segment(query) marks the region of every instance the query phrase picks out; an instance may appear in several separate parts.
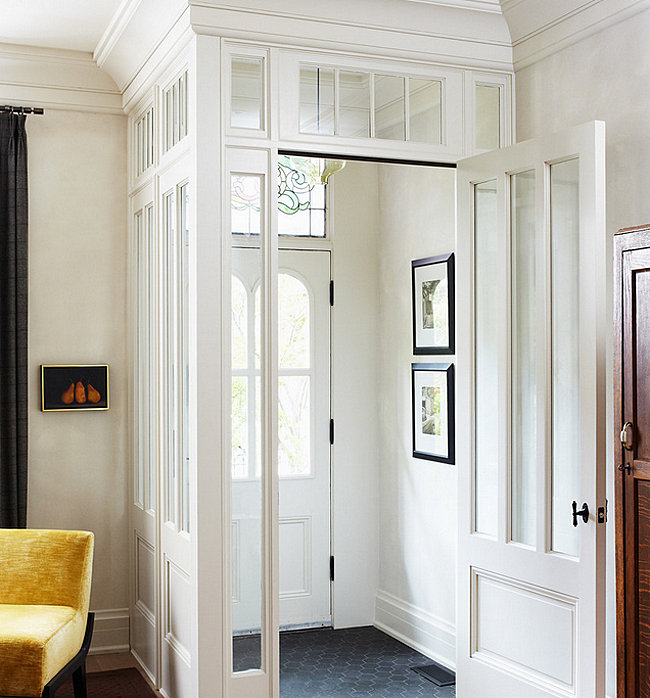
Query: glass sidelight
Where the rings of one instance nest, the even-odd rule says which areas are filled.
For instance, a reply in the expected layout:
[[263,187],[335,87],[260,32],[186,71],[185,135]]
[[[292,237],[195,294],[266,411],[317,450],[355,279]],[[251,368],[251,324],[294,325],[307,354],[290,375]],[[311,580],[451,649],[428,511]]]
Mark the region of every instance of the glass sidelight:
[[228,466],[230,487],[228,499],[230,540],[230,567],[226,581],[231,587],[229,641],[231,648],[232,696],[264,695],[268,687],[268,676],[273,674],[272,579],[274,496],[274,476],[272,465],[276,460],[276,431],[271,426],[277,418],[276,307],[270,302],[277,289],[277,241],[269,223],[269,203],[271,199],[268,151],[228,150],[228,168],[225,189],[227,250],[223,253],[230,261],[230,272],[224,280],[224,295],[227,299],[230,355],[230,404]]

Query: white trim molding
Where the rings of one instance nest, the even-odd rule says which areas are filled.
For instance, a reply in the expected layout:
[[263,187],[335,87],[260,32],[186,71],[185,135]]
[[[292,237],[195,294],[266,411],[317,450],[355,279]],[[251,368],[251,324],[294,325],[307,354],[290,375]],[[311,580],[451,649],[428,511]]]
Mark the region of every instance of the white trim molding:
[[105,610],[96,610],[94,628],[90,654],[102,654],[122,652],[129,652],[130,648],[129,641],[129,631],[130,625],[128,608],[120,608]]
[[536,0],[504,0],[503,9],[512,36],[513,58],[515,70],[520,70],[588,37],[598,33],[609,27],[650,8],[650,0],[545,0],[544,4]]
[[454,670],[456,661],[456,631],[454,625],[426,611],[387,592],[379,590],[376,595],[375,626],[384,632],[447,668]]
[[109,75],[97,67],[90,53],[85,52],[0,43],[0,102],[30,106],[41,106],[50,109],[64,109],[119,114],[123,114],[121,93]]

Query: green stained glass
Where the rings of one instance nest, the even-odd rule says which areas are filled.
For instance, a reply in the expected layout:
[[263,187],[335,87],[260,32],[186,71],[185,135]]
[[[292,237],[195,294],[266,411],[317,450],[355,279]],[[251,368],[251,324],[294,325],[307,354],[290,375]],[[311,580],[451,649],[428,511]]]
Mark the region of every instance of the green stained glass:
[[322,181],[322,174],[325,168],[326,160],[317,158],[299,157],[282,155],[278,160],[278,234],[286,236],[313,237],[325,238],[326,234],[326,183]]

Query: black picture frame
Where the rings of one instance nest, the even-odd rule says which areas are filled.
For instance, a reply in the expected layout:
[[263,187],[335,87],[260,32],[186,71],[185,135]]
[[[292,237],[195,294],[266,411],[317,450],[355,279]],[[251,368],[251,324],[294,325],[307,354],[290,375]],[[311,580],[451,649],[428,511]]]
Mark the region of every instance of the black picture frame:
[[[411,264],[412,270],[412,319],[413,355],[450,355],[455,353],[455,274],[454,253],[413,260]],[[441,342],[435,342],[435,335],[441,332],[435,328],[436,322],[435,309],[431,298],[432,307],[428,313],[423,309],[426,304],[425,297],[424,284],[431,284],[446,278],[446,287],[447,301],[445,305],[446,319],[446,340]]]
[[87,364],[77,365],[58,365],[41,365],[41,395],[42,401],[41,408],[43,412],[76,411],[105,411],[109,409],[110,399],[109,364],[91,365]]
[[[455,464],[455,405],[454,382],[454,364],[450,363],[439,364],[415,363],[411,365],[412,421],[412,457],[450,464]],[[431,423],[431,428],[435,430],[435,414],[431,413],[427,416],[423,388],[440,389],[440,412],[437,416],[441,421],[436,433],[429,432],[425,424]]]

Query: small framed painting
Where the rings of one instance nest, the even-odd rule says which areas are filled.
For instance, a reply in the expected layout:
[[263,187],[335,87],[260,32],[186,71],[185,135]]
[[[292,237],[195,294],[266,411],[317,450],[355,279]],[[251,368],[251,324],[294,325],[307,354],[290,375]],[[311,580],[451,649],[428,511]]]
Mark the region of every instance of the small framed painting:
[[109,410],[109,365],[41,365],[42,411]]
[[412,364],[412,409],[413,431],[413,457],[455,464],[455,441],[454,368],[453,364]]
[[413,348],[413,354],[453,354],[455,349],[454,256],[452,252],[451,254],[426,258],[412,261]]

